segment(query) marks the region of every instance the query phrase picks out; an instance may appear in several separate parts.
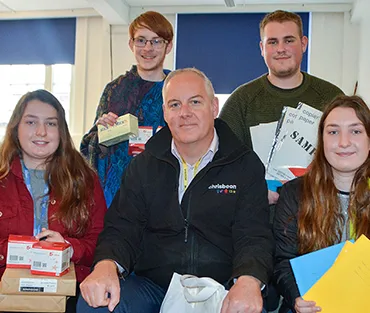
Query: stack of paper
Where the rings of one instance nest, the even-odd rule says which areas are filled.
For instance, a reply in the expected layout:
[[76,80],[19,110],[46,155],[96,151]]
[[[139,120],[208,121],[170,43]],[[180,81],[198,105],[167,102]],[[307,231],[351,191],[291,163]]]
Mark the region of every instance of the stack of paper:
[[277,122],[272,122],[270,123],[263,123],[256,126],[250,127],[251,136],[253,147],[253,149],[259,157],[266,167],[268,161],[268,157],[271,149],[275,134],[277,126]]
[[316,149],[317,131],[322,112],[302,103],[301,102],[297,109],[287,108],[282,117],[282,121],[279,122],[278,127],[276,131],[275,140],[268,159],[267,172],[268,176],[277,180],[287,181],[303,174],[308,166],[311,162]]
[[269,190],[275,191],[284,183],[295,178],[303,175],[311,161],[316,148],[317,131],[318,125],[322,112],[300,102],[296,108],[284,107],[279,121],[257,125],[250,128],[253,148],[264,164],[266,168],[266,178]]
[[[321,307],[323,313],[333,313],[350,312],[363,313],[368,312],[367,305],[367,298],[370,294],[370,240],[363,235],[354,244],[348,242],[317,251],[313,253],[291,260],[293,271],[296,278],[298,287],[305,300],[311,300],[316,302],[317,306]],[[314,266],[312,263],[314,259],[318,260]],[[339,249],[340,253],[336,256]],[[319,280],[315,281],[316,277]],[[306,275],[307,277],[302,279]]]

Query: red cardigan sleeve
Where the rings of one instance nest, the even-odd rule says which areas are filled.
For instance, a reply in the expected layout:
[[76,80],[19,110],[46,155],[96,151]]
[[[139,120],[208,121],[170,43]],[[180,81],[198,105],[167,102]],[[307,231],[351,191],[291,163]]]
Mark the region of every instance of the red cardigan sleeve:
[[[8,241],[7,237],[6,239],[1,238],[0,241],[0,268],[5,267],[6,263],[7,253],[7,247]],[[0,274],[0,281],[1,279],[1,272]]]

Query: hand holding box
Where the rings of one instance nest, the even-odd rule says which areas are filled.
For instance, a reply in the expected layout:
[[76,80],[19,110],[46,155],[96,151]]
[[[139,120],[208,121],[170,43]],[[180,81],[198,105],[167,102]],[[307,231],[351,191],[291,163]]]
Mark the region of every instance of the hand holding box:
[[126,114],[119,117],[114,125],[106,127],[102,125],[98,125],[98,132],[99,144],[106,146],[111,146],[127,140],[132,136],[138,136],[138,121],[137,117],[131,114]]

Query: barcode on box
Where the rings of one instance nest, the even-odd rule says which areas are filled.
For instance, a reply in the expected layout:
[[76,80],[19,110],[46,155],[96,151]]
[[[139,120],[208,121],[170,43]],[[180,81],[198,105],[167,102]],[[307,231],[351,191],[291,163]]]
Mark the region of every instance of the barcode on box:
[[[7,266],[12,267],[29,268],[31,264],[31,260],[32,242],[20,242],[15,241],[17,242],[8,242],[8,247]],[[36,243],[36,240],[32,240],[35,241]],[[25,236],[28,237],[30,236]]]
[[34,261],[33,263],[33,267],[36,268],[45,268],[47,267],[47,263],[43,263],[40,261]]

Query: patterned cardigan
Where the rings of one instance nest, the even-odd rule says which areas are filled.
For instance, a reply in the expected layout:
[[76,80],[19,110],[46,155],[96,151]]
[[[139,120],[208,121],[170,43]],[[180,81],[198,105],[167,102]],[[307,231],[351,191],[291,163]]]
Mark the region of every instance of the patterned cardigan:
[[[100,146],[98,142],[97,126],[95,124],[99,117],[105,113],[112,112],[119,116],[130,113],[138,117],[139,126],[152,126],[154,132],[160,126],[165,126],[162,105],[163,104],[162,93],[163,81],[157,82],[144,81],[139,75],[135,64],[126,74],[120,76],[111,82],[105,87],[98,106],[93,126],[88,133],[84,135],[80,147],[81,153],[87,158],[89,162],[97,171],[104,193],[108,208],[109,207],[120,185],[122,174],[132,158],[128,153],[128,141],[123,142],[107,148]],[[170,72],[164,69],[166,75]]]

